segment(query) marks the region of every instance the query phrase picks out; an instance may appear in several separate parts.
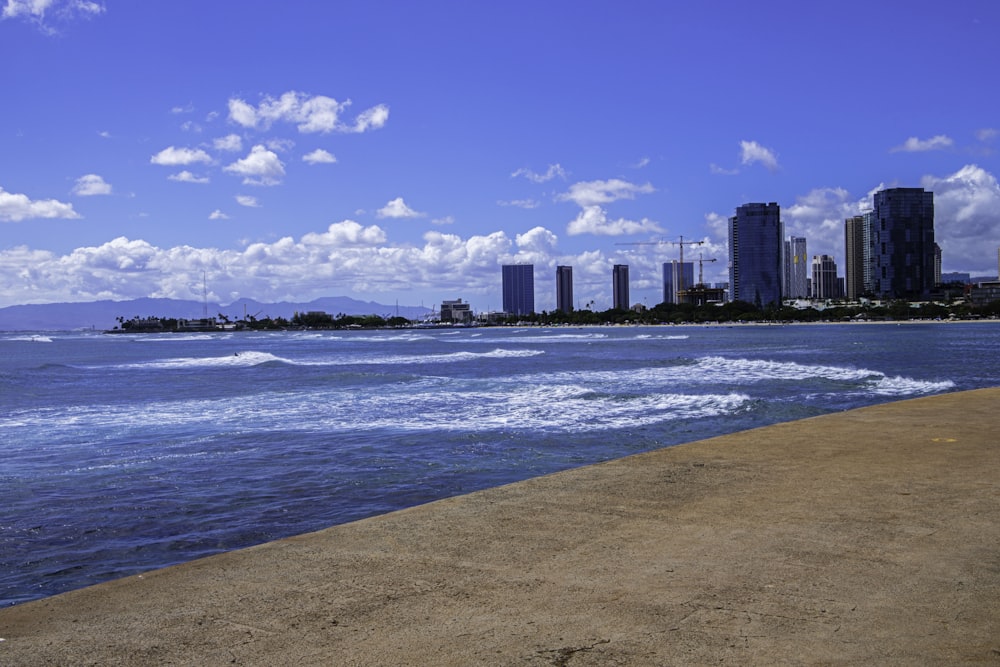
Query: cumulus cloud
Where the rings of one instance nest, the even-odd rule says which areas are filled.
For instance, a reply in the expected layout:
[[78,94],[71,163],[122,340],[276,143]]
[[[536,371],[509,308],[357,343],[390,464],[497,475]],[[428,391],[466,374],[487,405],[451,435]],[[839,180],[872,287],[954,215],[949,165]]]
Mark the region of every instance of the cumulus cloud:
[[741,162],[745,165],[751,165],[756,163],[760,163],[768,169],[772,171],[776,170],[779,166],[777,158],[772,149],[765,147],[754,141],[744,141],[740,141],[741,157]]
[[225,167],[224,170],[244,177],[243,184],[261,186],[272,186],[280,184],[285,174],[284,165],[276,154],[261,145],[254,145],[247,156]]
[[330,224],[326,231],[322,233],[310,233],[302,236],[302,243],[306,245],[339,247],[348,246],[372,246],[386,242],[387,238],[385,232],[376,225],[365,227],[352,220],[347,220]]
[[0,221],[11,222],[17,222],[27,219],[50,219],[54,218],[69,219],[77,219],[82,217],[73,208],[71,204],[60,202],[54,199],[42,200],[32,200],[26,195],[18,193],[9,193],[0,186]]
[[210,220],[222,220],[229,219],[229,216],[220,210],[216,209],[208,216]]
[[173,181],[200,184],[206,184],[210,182],[209,176],[198,176],[189,171],[185,170],[178,173],[168,176],[168,179]]
[[244,195],[236,195],[235,199],[240,206],[256,208],[260,206],[260,205],[256,197],[252,196]]
[[239,98],[231,98],[228,103],[230,121],[246,128],[267,130],[275,122],[285,122],[295,124],[300,133],[361,132],[382,127],[387,121],[390,109],[385,105],[378,105],[362,112],[353,123],[344,123],[341,116],[350,104],[350,100],[343,102],[321,95],[313,96],[291,90],[276,98],[266,95],[257,107]]
[[72,190],[72,194],[80,196],[110,195],[112,192],[112,186],[106,182],[102,177],[96,174],[87,174],[78,178]]
[[623,218],[611,220],[604,209],[597,205],[589,205],[584,207],[576,218],[568,224],[567,233],[571,235],[590,234],[612,236],[651,232],[660,232],[664,231],[654,221],[644,218],[640,221],[634,221]]
[[921,186],[934,193],[935,215],[935,239],[942,247],[942,262],[949,270],[966,271],[981,275],[991,275],[997,273],[997,249],[1000,245],[1000,186],[995,175],[978,166],[970,164],[949,175],[941,177],[929,175],[922,179]]
[[334,163],[337,161],[335,156],[327,151],[322,149],[317,149],[303,156],[303,161],[312,164]]
[[236,134],[230,134],[223,137],[220,137],[213,140],[213,145],[216,150],[231,152],[237,152],[242,150],[242,140],[240,136]]
[[582,207],[604,204],[623,199],[634,199],[637,194],[646,194],[655,192],[655,188],[649,183],[638,185],[620,179],[611,179],[603,181],[599,180],[575,183],[570,188],[568,192],[557,195],[557,201],[571,201]]
[[[248,243],[240,249],[181,246],[161,248],[144,241],[120,237],[106,243],[61,254],[22,247],[0,249],[0,306],[17,303],[132,299],[147,296],[200,300],[203,271],[207,276],[211,299],[222,293],[233,300],[245,295],[262,301],[303,300],[340,293],[402,300],[420,290],[478,298],[482,309],[498,303],[501,263],[532,262],[536,267],[537,306],[544,309],[554,306],[554,274],[556,264],[574,265],[575,290],[582,302],[595,301],[597,309],[610,307],[610,259],[598,250],[572,255],[557,255],[555,234],[539,226],[512,239],[503,231],[467,237],[435,231],[425,232],[422,244],[393,245],[382,228],[345,220],[299,238],[286,237],[270,242]],[[639,273],[658,281],[659,268],[651,265]],[[219,210],[213,220],[225,220]]]
[[212,159],[203,149],[193,149],[184,147],[180,148],[171,146],[162,150],[151,157],[150,162],[154,164],[166,166],[183,166],[198,163],[211,163]]
[[902,145],[891,148],[889,152],[924,152],[934,150],[940,150],[950,148],[953,144],[953,139],[944,135],[938,135],[924,141],[916,137],[909,137]]
[[408,218],[425,217],[424,213],[418,212],[406,205],[402,197],[398,197],[390,201],[376,212],[376,216],[380,218]]
[[547,171],[540,174],[535,172],[528,168],[521,168],[511,173],[511,178],[522,177],[535,183],[545,183],[557,177],[564,179],[568,176],[559,163],[549,165]]

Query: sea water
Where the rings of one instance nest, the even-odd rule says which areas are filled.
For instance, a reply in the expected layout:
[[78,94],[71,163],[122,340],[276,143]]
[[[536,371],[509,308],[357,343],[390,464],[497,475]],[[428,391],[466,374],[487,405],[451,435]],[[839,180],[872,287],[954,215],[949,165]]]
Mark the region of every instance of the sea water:
[[377,331],[111,335],[90,332],[0,333],[0,606],[19,603],[115,578],[551,472],[744,429],[888,401],[995,385],[1000,377],[1000,322],[954,324],[415,329]]

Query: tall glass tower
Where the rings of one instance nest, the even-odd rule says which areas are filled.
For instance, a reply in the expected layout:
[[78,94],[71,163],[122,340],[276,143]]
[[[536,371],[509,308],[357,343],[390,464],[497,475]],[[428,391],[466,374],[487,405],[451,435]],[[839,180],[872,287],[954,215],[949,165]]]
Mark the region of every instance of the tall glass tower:
[[515,315],[529,315],[534,313],[534,294],[533,265],[529,264],[519,265],[502,265],[502,274],[503,308],[505,313]]
[[573,311],[573,279],[571,266],[557,266],[556,275],[556,294],[557,310],[567,314]]
[[809,297],[808,280],[807,241],[804,237],[791,236],[784,242],[784,279],[783,298],[805,298]]
[[613,270],[613,308],[617,309],[626,310],[629,308],[629,269],[628,265],[614,265]]
[[783,294],[783,225],[780,219],[780,206],[773,203],[750,203],[737,207],[735,216],[729,218],[729,253],[730,299],[748,302],[759,308],[771,304],[781,306]]
[[935,253],[933,193],[920,188],[892,188],[876,192],[873,198],[874,209],[871,232],[871,256],[873,292],[883,298],[919,298],[929,293],[935,287]]

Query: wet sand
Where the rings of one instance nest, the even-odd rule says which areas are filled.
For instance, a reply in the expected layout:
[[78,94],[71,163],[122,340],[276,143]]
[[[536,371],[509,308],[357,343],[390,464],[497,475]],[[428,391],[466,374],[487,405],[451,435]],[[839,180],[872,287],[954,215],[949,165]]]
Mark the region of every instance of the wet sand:
[[508,485],[140,575],[0,610],[0,665],[564,665],[801,664],[1000,664],[1000,389],[983,389],[887,404],[723,436]]

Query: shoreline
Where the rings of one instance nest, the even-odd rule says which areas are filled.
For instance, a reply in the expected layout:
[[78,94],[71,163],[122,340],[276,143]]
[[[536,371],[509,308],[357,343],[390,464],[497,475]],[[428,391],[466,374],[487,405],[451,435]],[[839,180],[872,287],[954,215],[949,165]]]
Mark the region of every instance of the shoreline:
[[0,662],[13,665],[78,664],[540,664],[653,664],[724,662],[769,664],[862,663],[950,664],[1000,661],[1000,569],[995,567],[1000,533],[1000,464],[994,435],[1000,427],[1000,387],[893,402],[720,436],[539,477],[146,573],[0,610]]

